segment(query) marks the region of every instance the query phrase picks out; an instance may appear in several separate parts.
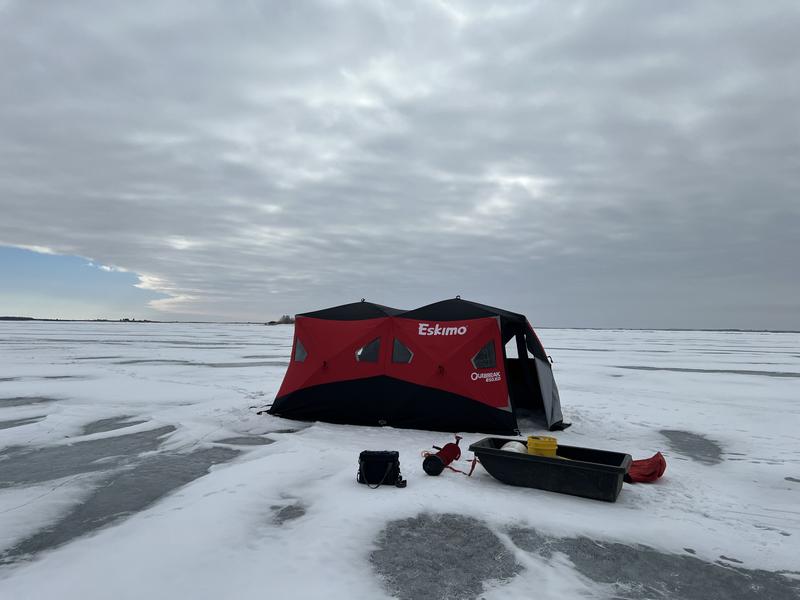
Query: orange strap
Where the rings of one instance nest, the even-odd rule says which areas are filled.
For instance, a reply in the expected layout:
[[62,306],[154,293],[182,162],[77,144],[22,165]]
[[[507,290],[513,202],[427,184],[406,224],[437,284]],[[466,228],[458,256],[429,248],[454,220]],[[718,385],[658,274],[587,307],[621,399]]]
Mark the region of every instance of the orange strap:
[[471,462],[471,466],[468,473],[455,468],[449,465],[445,467],[455,472],[463,474],[469,477],[473,474],[475,468],[478,461],[477,457],[473,455],[473,458]]

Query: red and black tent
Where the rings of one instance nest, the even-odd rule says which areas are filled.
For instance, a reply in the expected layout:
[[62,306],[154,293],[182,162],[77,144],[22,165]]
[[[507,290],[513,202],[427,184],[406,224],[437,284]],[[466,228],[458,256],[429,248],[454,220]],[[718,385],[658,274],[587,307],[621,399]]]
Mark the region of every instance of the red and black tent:
[[[364,301],[297,315],[291,362],[270,413],[286,418],[366,425],[378,425],[446,431],[474,431],[512,435],[517,429],[517,413],[526,410],[540,414],[550,430],[564,429],[559,397],[547,354],[525,316],[458,298],[404,311]],[[514,339],[518,358],[506,356],[506,345]]]

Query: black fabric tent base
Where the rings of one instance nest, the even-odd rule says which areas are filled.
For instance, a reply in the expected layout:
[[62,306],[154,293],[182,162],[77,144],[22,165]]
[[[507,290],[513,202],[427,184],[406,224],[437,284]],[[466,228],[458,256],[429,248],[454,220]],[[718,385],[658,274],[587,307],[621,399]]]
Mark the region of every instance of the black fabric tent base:
[[373,426],[384,425],[401,428],[451,432],[472,432],[476,423],[480,423],[480,432],[502,435],[514,435],[517,429],[516,420],[512,412],[498,409],[450,392],[411,383],[386,376],[336,382],[304,388],[276,399],[268,412],[276,416],[303,421],[323,421],[332,423]]

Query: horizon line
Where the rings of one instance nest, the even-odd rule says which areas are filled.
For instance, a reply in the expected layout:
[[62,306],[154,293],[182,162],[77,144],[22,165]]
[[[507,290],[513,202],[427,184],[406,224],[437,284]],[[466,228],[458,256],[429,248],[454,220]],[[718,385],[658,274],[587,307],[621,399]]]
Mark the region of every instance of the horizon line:
[[[45,318],[14,316],[0,316],[0,322],[27,322],[31,321],[44,322],[68,322],[87,323],[104,322],[108,323],[167,324],[230,324],[270,326],[281,325],[273,320],[267,321],[229,321],[177,320],[131,319],[106,319],[102,318],[88,319]],[[541,325],[534,328],[537,329],[597,330],[602,331],[616,330],[627,331],[686,331],[744,333],[800,333],[800,330],[782,329],[717,328],[663,327],[629,327],[563,326]],[[289,325],[294,323],[283,323]]]

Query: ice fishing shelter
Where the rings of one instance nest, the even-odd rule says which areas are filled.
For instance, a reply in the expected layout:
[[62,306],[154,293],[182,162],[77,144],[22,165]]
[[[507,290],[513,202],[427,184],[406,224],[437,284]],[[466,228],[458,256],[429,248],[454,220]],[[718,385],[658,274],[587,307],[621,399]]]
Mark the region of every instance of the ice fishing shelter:
[[[297,315],[291,360],[283,382],[269,413],[286,418],[366,425],[383,425],[444,431],[475,431],[512,435],[517,429],[517,412],[526,409],[539,413],[552,431],[564,428],[558,392],[546,352],[524,315],[456,298],[405,311],[364,301]],[[506,345],[514,339],[517,357],[507,357]]]

